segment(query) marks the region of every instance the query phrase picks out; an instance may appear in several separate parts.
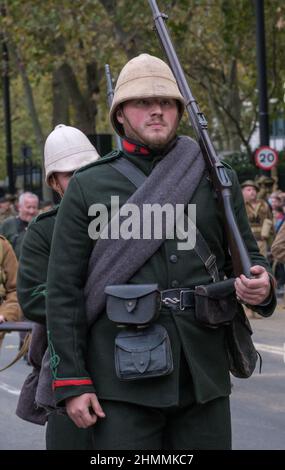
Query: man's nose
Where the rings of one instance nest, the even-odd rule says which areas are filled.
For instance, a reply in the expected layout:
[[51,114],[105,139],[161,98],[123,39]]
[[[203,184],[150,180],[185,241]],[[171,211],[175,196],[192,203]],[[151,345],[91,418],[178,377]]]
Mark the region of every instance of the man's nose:
[[162,114],[162,107],[160,102],[159,101],[155,101],[152,103],[151,110],[151,114]]

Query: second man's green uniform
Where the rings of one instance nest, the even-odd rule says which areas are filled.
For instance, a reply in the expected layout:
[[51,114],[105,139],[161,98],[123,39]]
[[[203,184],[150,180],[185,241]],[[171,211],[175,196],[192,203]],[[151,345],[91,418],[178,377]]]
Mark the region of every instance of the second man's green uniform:
[[[32,321],[43,324],[46,324],[46,290],[47,272],[54,226],[57,214],[58,207],[50,211],[46,212],[39,215],[30,223],[23,242],[19,266],[17,285],[17,289],[18,299],[25,316]],[[51,413],[48,418],[46,437],[47,450],[84,450],[89,448],[89,442],[90,430],[80,429],[70,420],[68,416],[58,415]]]

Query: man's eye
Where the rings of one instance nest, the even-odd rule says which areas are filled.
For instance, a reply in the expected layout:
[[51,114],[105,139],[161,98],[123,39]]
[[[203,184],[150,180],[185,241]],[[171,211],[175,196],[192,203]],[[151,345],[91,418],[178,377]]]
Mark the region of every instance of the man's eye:
[[162,100],[161,103],[162,106],[170,106],[172,105],[172,101],[168,99],[164,99],[166,100]]

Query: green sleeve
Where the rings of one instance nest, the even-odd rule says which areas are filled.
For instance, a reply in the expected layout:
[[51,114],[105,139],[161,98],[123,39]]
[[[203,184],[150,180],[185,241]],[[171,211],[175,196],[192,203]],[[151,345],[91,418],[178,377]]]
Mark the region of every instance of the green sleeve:
[[48,271],[47,320],[52,372],[54,381],[55,398],[58,404],[68,397],[95,391],[86,368],[87,340],[87,327],[85,310],[84,289],[89,259],[93,244],[88,235],[88,209],[76,176],[70,182],[59,209],[55,225]]
[[46,237],[38,223],[35,223],[30,226],[25,235],[22,246],[17,279],[17,293],[19,302],[24,314],[28,319],[40,323],[45,323],[46,319],[46,288],[47,272],[50,249],[50,242]]

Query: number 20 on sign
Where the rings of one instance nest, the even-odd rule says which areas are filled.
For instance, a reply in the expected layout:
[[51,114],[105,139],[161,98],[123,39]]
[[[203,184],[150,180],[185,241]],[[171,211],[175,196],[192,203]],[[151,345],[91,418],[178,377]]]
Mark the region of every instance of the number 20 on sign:
[[272,148],[268,146],[263,146],[258,148],[255,152],[255,162],[256,166],[264,170],[269,170],[276,166],[276,165],[278,161],[278,154],[275,149]]

